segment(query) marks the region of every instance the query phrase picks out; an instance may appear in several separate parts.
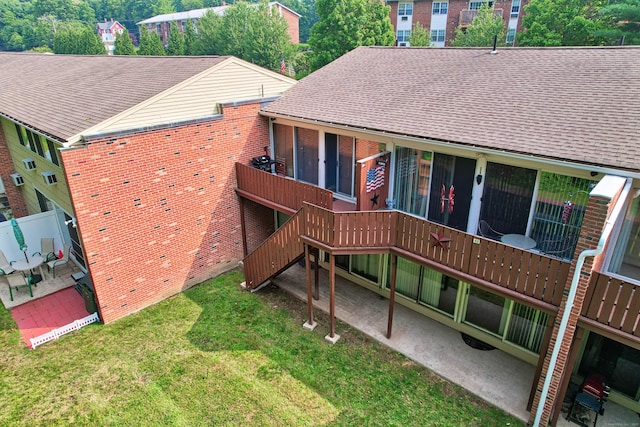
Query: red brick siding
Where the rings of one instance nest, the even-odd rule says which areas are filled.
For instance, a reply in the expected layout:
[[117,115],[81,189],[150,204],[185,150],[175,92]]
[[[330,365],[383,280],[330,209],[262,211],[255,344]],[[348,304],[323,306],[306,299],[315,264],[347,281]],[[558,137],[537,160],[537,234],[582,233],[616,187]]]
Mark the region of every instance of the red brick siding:
[[[460,12],[469,8],[469,1],[448,0],[448,8],[445,45],[450,47],[450,43],[455,37],[455,29],[459,26]],[[412,22],[414,24],[418,22],[430,33],[433,0],[428,1],[414,1]],[[512,0],[498,0],[493,3],[495,9],[501,9],[503,18],[506,27],[510,18]],[[397,24],[398,2],[394,1],[387,4],[391,6],[390,17],[394,29],[397,29]],[[518,18],[517,33],[522,31],[521,23],[524,8],[529,2],[524,0],[521,3],[520,12]],[[499,40],[502,44],[505,40]]]
[[[559,392],[560,383],[563,375],[569,375],[567,364],[569,354],[578,319],[583,305],[591,273],[594,269],[594,264],[599,261],[591,257],[586,257],[578,285],[574,303],[558,357],[556,367],[551,381],[540,424],[546,426],[550,419],[553,406]],[[611,208],[614,204],[608,199],[600,197],[591,197],[587,205],[579,239],[575,253],[579,254],[585,250],[596,248]],[[546,353],[541,375],[539,379],[530,417],[530,423],[532,423],[540,400],[540,394],[548,371],[552,350],[558,337],[560,320],[563,316],[568,292],[575,269],[575,261],[570,269],[566,286],[566,293],[563,297],[553,329],[550,343]]]
[[[224,119],[91,141],[86,148],[64,151],[62,156],[89,269],[94,285],[102,319],[107,323],[162,300],[217,274],[235,267],[242,258],[242,238],[235,179],[234,163],[238,161],[247,164],[250,158],[261,154],[263,146],[268,145],[269,137],[267,119],[258,116],[259,104],[224,108]],[[263,238],[254,230],[256,224],[248,224],[250,240]],[[255,216],[250,214],[247,222],[253,221]]]
[[299,44],[299,16],[283,8],[281,8],[282,17],[284,18],[287,23],[288,28],[287,29],[290,39],[291,43],[295,44]]
[[7,198],[14,217],[18,218],[29,215],[24,197],[19,188],[14,185],[10,175],[15,172],[15,170],[8,146],[8,139],[4,134],[10,132],[15,134],[15,127],[11,121],[10,129],[4,129],[3,123],[10,123],[9,121],[0,121],[0,177],[2,180]]
[[251,201],[245,199],[245,228],[247,236],[247,247],[248,253],[251,253],[275,231],[275,216],[274,211],[266,207]]
[[360,160],[379,153],[380,152],[378,143],[373,141],[366,140],[358,138],[356,141],[356,161]]

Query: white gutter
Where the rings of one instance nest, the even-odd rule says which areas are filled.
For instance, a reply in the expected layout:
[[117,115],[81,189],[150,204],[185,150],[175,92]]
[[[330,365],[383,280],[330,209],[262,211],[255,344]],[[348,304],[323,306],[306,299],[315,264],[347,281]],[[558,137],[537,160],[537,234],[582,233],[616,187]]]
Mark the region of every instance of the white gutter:
[[[595,249],[587,250],[580,253],[578,257],[569,292],[565,306],[558,333],[552,353],[537,409],[535,418],[532,427],[539,427],[553,374],[557,363],[557,359],[560,351],[575,299],[582,268],[587,257],[594,257],[599,255],[603,252],[605,244],[608,240],[614,225],[617,219],[621,213],[629,193],[632,189],[632,179],[626,179],[626,183],[606,223],[602,234]],[[600,192],[598,187],[602,184],[606,187],[612,179],[620,180],[620,177],[607,176],[597,185],[591,193],[591,195],[599,195],[610,197],[610,192]]]

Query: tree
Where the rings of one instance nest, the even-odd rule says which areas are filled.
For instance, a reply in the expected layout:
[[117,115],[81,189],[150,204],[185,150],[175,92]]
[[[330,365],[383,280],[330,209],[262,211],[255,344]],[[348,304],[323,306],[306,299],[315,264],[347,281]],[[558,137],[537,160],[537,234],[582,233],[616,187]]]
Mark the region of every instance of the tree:
[[256,6],[242,1],[228,8],[224,16],[220,17],[211,12],[202,17],[198,24],[198,39],[196,53],[203,54],[232,55],[272,70],[276,71],[280,69],[282,55],[289,64],[294,54],[294,49],[289,40],[286,21],[277,13],[271,11],[267,2],[263,1]]
[[143,27],[141,27],[140,32],[140,39],[139,44],[138,55],[158,56],[162,56],[166,55],[162,42],[158,34],[154,31],[149,31]]
[[184,55],[196,55],[196,49],[197,37],[194,29],[194,25],[191,22],[187,22],[184,34]]
[[394,44],[395,36],[389,17],[390,8],[378,0],[318,0],[316,3],[319,20],[313,27],[308,41],[312,49],[312,55],[310,55],[310,63],[313,70],[318,69],[353,49],[359,46],[367,46],[376,45],[389,46]]
[[488,3],[483,3],[479,10],[477,15],[473,20],[470,26],[464,30],[460,27],[456,28],[455,32],[455,36],[451,43],[454,46],[476,47],[488,46],[492,46],[496,35],[501,42],[505,40],[505,25],[501,16],[494,13],[494,6],[489,7]]
[[181,56],[185,54],[185,42],[184,37],[180,30],[175,22],[171,22],[170,27],[170,31],[169,38],[166,51],[167,55],[172,56]]
[[413,26],[410,37],[409,38],[409,42],[410,46],[431,46],[431,38],[429,32],[417,21]]
[[624,43],[630,45],[635,45],[640,44],[640,0],[621,0],[615,3],[608,4],[600,9],[599,14],[606,23],[606,27],[595,34],[606,40],[611,44],[617,44],[624,36]]
[[598,16],[598,12],[605,0],[533,0],[526,6],[522,22],[525,29],[519,36],[519,46],[565,46],[596,45],[601,44],[605,41],[597,33],[604,28],[604,21]]
[[129,34],[126,28],[121,34],[117,34],[115,39],[114,48],[114,55],[136,55],[135,48]]
[[57,54],[101,55],[106,54],[106,49],[102,42],[95,32],[90,28],[80,24],[75,23],[62,25],[55,33],[53,41],[53,51]]

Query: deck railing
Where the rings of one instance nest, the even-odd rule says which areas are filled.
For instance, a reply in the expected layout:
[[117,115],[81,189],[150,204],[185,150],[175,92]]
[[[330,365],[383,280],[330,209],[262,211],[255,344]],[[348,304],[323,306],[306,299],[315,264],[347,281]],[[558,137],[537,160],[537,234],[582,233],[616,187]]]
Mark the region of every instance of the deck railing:
[[240,163],[236,163],[236,168],[237,190],[242,196],[260,203],[268,202],[272,205],[276,205],[285,207],[292,213],[298,210],[305,201],[331,210],[333,206],[333,193],[328,190],[309,184],[297,181],[263,171]]
[[591,278],[581,315],[586,318],[619,331],[625,332],[636,337],[640,337],[640,287],[636,285],[600,272],[593,272]]
[[[560,304],[570,265],[568,262],[512,247],[422,219],[397,211],[334,212],[305,202],[302,208],[285,226],[295,218],[296,224],[282,232],[278,231],[259,248],[261,262],[268,266],[263,273],[277,273],[295,258],[302,255],[303,248],[300,237],[329,251],[339,253],[395,252],[401,256],[409,256],[415,260],[425,260],[442,265],[458,272],[555,306]],[[256,286],[273,276],[255,275],[246,269],[256,261],[251,253],[245,260],[245,273],[249,286]],[[287,256],[278,259],[278,251],[287,252]],[[291,240],[291,247],[287,247],[287,239]]]

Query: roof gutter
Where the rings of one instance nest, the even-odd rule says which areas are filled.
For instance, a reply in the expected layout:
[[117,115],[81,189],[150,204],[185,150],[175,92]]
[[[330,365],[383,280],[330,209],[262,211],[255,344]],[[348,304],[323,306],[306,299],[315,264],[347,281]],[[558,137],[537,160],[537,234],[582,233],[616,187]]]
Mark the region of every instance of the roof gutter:
[[360,132],[390,138],[402,138],[409,141],[423,143],[427,142],[434,145],[444,147],[450,147],[454,144],[456,148],[469,150],[482,154],[496,154],[513,159],[529,161],[535,160],[547,164],[566,168],[570,167],[586,171],[628,177],[635,179],[640,179],[640,172],[634,172],[626,170],[608,168],[595,165],[589,165],[561,160],[554,160],[542,157],[537,157],[532,154],[529,155],[519,154],[497,149],[489,149],[476,146],[472,144],[465,144],[452,141],[439,140],[426,137],[418,137],[353,126],[337,124],[299,117],[265,111],[260,111],[260,114],[272,118],[278,118],[334,128],[347,130],[351,132]]
[[[602,253],[612,231],[614,225],[621,214],[627,198],[632,189],[632,181],[627,178],[624,187],[606,223],[603,231],[595,249],[586,250],[580,253],[577,260],[568,296],[566,301],[562,318],[559,326],[558,335],[555,342],[546,375],[536,413],[532,427],[539,427],[548,393],[562,343],[569,321],[574,304],[582,268],[587,257],[595,257]],[[598,186],[595,187],[591,194],[598,193]],[[609,196],[609,194],[600,193],[600,195]]]

